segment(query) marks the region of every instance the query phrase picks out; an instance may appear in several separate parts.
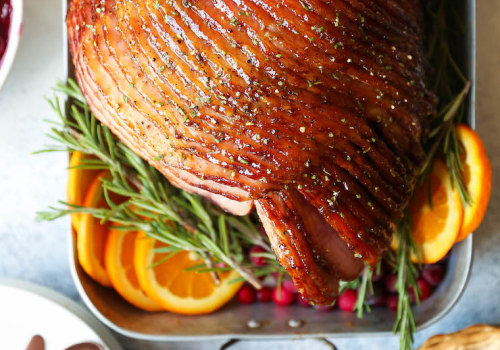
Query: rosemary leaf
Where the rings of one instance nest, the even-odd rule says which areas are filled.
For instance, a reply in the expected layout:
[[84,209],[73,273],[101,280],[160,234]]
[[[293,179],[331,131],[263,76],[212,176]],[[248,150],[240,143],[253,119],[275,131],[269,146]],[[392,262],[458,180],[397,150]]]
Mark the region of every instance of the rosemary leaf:
[[371,311],[370,307],[366,301],[367,292],[369,291],[373,294],[373,286],[372,284],[373,270],[368,266],[364,269],[358,289],[358,295],[356,303],[353,310],[357,311],[357,317],[362,319],[364,311],[370,312]]

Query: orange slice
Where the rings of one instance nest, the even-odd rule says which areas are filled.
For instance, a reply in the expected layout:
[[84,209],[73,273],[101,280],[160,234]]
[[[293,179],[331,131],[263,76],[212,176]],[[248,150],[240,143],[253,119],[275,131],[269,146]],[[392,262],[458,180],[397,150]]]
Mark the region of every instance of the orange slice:
[[491,191],[491,182],[492,174],[491,165],[489,160],[483,143],[478,134],[469,127],[462,124],[456,128],[458,142],[463,146],[464,153],[462,156],[463,169],[462,174],[465,184],[472,201],[465,207],[463,223],[457,241],[463,240],[479,226],[483,219],[489,202]]
[[[414,196],[409,206],[409,210],[412,218],[412,234],[416,247],[417,252],[412,254],[411,258],[413,262],[427,264],[434,263],[442,259],[448,252],[455,242],[461,227],[463,218],[463,207],[458,189],[452,185],[448,169],[444,162],[440,160],[436,160],[431,173],[424,183],[415,189]],[[398,242],[395,234],[390,247],[397,250]],[[432,208],[429,200],[429,181],[432,201]]]
[[[67,202],[71,204],[82,206],[85,194],[87,191],[93,179],[99,174],[100,170],[91,170],[75,168],[82,163],[82,160],[92,158],[92,156],[76,151],[71,154],[68,172],[67,193]],[[77,213],[73,213],[71,216],[71,221],[75,229],[79,224],[81,214]]]
[[194,252],[182,251],[169,258],[166,253],[155,253],[155,248],[165,247],[166,245],[157,240],[147,237],[145,233],[139,233],[135,246],[135,267],[140,286],[148,296],[164,308],[169,311],[181,314],[194,315],[211,313],[226,304],[237,293],[241,286],[241,282],[229,283],[240,275],[234,271],[219,273],[220,284],[216,285],[210,273],[198,273],[194,271],[188,271],[184,269],[204,263]]
[[135,242],[137,235],[137,231],[126,231],[115,229],[111,229],[106,243],[105,252],[105,266],[110,280],[115,290],[126,300],[133,305],[141,309],[148,311],[160,311],[163,309],[145,294],[140,287],[134,267],[134,256]]
[[[99,219],[94,218],[89,214],[83,213],[80,217],[79,223],[76,229],[77,233],[77,251],[80,264],[87,274],[102,285],[107,286],[111,286],[111,282],[105,269],[104,254],[105,245],[109,231],[109,224],[101,224]],[[103,191],[101,178],[109,178],[110,174],[106,171],[102,171],[91,183],[86,196],[83,202],[83,207],[96,208],[103,208],[107,207],[107,203],[103,195]]]

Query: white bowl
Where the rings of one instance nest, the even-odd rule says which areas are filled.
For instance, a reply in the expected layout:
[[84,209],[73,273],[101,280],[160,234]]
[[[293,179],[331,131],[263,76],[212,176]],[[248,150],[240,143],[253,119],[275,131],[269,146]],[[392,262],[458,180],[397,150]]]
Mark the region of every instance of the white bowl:
[[12,67],[17,50],[22,31],[23,4],[23,0],[10,0],[11,5],[12,9],[11,16],[11,20],[9,30],[9,34],[7,42],[7,47],[4,53],[2,60],[0,64],[0,89],[5,81]]

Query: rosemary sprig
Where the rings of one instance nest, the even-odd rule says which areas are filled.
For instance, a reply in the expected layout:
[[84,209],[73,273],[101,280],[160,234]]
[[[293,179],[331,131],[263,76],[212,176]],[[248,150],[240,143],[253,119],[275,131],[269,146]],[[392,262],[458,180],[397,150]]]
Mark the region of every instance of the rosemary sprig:
[[[76,82],[71,80],[66,84],[60,82],[55,90],[70,97],[69,107],[65,111],[57,98],[49,102],[60,119],[59,127],[52,127],[49,137],[59,145],[43,151],[77,151],[95,156],[97,159],[86,161],[80,167],[90,169],[108,169],[112,178],[102,180],[105,197],[110,208],[82,208],[61,201],[62,208],[51,207],[50,211],[38,213],[38,219],[53,220],[71,213],[84,212],[102,220],[119,224],[121,229],[138,230],[144,231],[150,236],[167,244],[171,253],[187,250],[197,253],[206,263],[198,268],[197,272],[211,272],[218,281],[216,273],[226,268],[215,268],[213,262],[220,262],[237,271],[246,280],[257,288],[262,287],[258,278],[281,270],[273,255],[264,255],[268,262],[266,267],[257,267],[251,264],[242,247],[258,245],[271,252],[267,239],[259,233],[251,217],[239,217],[227,215],[209,202],[172,186],[163,175],[129,149],[106,128],[97,121],[86,104]],[[121,203],[114,203],[111,194],[122,196],[125,200]]]
[[358,297],[354,309],[357,313],[357,318],[362,318],[364,311],[371,312],[371,309],[369,305],[366,301],[366,297],[368,292],[373,294],[374,292],[372,281],[373,273],[373,269],[367,265],[364,270],[357,288],[358,290]]
[[420,292],[417,282],[418,273],[417,268],[410,259],[411,253],[416,251],[411,231],[411,220],[410,215],[407,211],[404,217],[399,223],[396,230],[396,234],[399,242],[398,249],[396,253],[396,262],[394,266],[394,270],[397,276],[396,288],[398,295],[398,303],[396,320],[392,331],[399,333],[401,350],[408,350],[413,349],[413,336],[416,331],[416,327],[413,312],[411,305],[411,290],[412,288],[418,305],[419,301],[418,296]]

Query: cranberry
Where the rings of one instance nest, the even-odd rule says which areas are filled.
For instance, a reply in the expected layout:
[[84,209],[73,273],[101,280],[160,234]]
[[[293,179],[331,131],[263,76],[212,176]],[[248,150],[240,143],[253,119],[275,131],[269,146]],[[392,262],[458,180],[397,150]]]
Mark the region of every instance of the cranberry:
[[357,291],[353,289],[347,289],[345,292],[338,297],[337,302],[340,309],[344,311],[352,312],[356,303],[358,295]]
[[368,288],[366,295],[366,302],[371,306],[381,306],[385,305],[386,301],[386,294],[384,288],[379,284],[374,284],[373,287],[373,294]]
[[250,254],[249,252],[250,257],[250,261],[256,266],[265,266],[267,263],[265,258],[260,256],[255,256],[255,254],[266,252],[267,251],[263,248],[259,246],[253,246],[250,250]]
[[264,303],[270,302],[272,298],[272,289],[269,287],[263,286],[259,291],[258,289],[256,293],[257,299],[258,301]]
[[398,305],[398,301],[399,299],[397,294],[390,294],[386,299],[386,305],[389,309],[393,311],[397,311]]
[[243,285],[241,289],[239,291],[237,295],[238,301],[242,304],[250,304],[255,302],[256,298],[256,294],[254,288],[249,285]]
[[297,295],[298,291],[295,286],[293,282],[294,281],[290,279],[286,279],[282,281],[282,287],[289,291],[290,292]]
[[305,307],[307,308],[313,306],[300,294],[298,294],[297,297],[297,301],[300,306]]
[[434,265],[425,265],[421,274],[422,278],[426,281],[432,286],[436,286],[440,284],[444,278],[445,272],[445,271],[442,265],[436,264],[432,264]]
[[295,294],[282,287],[280,288],[279,289],[277,285],[273,290],[272,297],[274,303],[280,306],[286,306],[292,304],[295,300]]
[[[432,289],[428,282],[424,279],[420,277],[417,281],[418,286],[420,290],[419,299],[421,301],[423,301],[427,299],[431,295]],[[416,302],[415,294],[412,287],[410,287],[410,291],[413,303],[414,302]]]
[[392,293],[397,291],[396,290],[397,275],[393,274],[389,274],[385,276],[384,280],[384,284],[387,291]]
[[226,268],[228,267],[225,263],[221,262],[216,262],[218,263],[214,264],[214,267],[219,268]]

